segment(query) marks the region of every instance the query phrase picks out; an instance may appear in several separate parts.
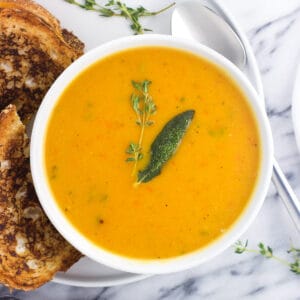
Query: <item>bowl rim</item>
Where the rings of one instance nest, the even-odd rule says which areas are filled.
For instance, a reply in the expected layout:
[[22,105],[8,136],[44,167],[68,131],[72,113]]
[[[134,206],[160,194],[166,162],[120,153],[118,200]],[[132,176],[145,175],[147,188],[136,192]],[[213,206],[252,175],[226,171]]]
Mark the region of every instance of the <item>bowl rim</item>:
[[[104,265],[127,272],[146,274],[160,274],[181,271],[198,265],[211,259],[219,254],[231,245],[243,234],[253,221],[260,209],[266,196],[272,173],[273,159],[273,146],[271,130],[266,114],[262,107],[258,96],[255,90],[243,73],[234,65],[224,57],[210,48],[198,43],[180,38],[157,34],[148,34],[150,35],[122,37],[99,46],[85,54],[69,66],[56,80],[47,93],[37,113],[33,126],[30,148],[30,160],[32,176],[35,189],[41,204],[46,214],[54,226],[66,240],[86,256]],[[44,166],[44,145],[46,132],[49,119],[59,97],[63,91],[76,76],[95,62],[105,57],[123,50],[148,46],[153,46],[179,49],[190,52],[207,60],[221,69],[237,84],[244,95],[255,117],[260,136],[261,146],[260,167],[256,184],[248,203],[241,214],[226,232],[204,247],[184,255],[165,259],[140,259],[123,256],[109,251],[96,245],[79,232],[63,214],[56,201],[47,182],[47,177]]]

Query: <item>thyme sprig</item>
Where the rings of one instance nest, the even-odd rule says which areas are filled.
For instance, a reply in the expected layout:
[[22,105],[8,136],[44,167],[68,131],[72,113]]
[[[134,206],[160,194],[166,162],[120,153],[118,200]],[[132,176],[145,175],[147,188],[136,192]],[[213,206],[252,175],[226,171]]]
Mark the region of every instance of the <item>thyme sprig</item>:
[[266,246],[264,243],[260,242],[258,245],[258,249],[249,249],[248,246],[248,239],[246,242],[238,241],[234,244],[234,249],[236,254],[241,254],[245,252],[250,252],[254,253],[259,254],[268,259],[274,259],[281,263],[282,264],[288,266],[290,270],[291,271],[298,275],[300,275],[300,249],[296,248],[292,246],[287,252],[288,254],[292,254],[292,256],[293,260],[291,262],[287,260],[274,255],[273,250],[270,246]]
[[76,0],[64,0],[69,3],[77,6],[86,10],[93,11],[100,13],[100,16],[107,17],[114,17],[112,16],[122,17],[130,21],[130,27],[135,34],[142,34],[146,31],[150,31],[152,30],[143,27],[140,22],[140,18],[143,17],[154,16],[159,14],[167,10],[176,4],[171,2],[171,4],[157,11],[152,12],[141,6],[134,8],[127,6],[123,1],[109,0],[106,4],[102,5],[98,4],[95,0],[84,0],[83,2],[79,2]]
[[132,172],[133,176],[136,172],[137,162],[143,158],[142,147],[144,135],[145,128],[150,126],[154,124],[154,121],[150,119],[152,115],[156,112],[156,106],[151,95],[149,93],[149,86],[151,85],[151,81],[147,80],[141,81],[143,82],[132,81],[132,86],[137,90],[138,94],[131,94],[131,104],[133,109],[136,114],[137,119],[136,120],[136,124],[141,127],[139,139],[137,143],[130,143],[126,151],[126,153],[130,155],[126,160],[128,162],[134,162],[134,166]]

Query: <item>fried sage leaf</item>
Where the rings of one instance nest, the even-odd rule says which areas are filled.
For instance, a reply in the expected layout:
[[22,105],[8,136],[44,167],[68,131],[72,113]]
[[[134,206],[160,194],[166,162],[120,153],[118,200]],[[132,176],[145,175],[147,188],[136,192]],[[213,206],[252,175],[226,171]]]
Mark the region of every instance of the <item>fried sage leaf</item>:
[[151,146],[151,156],[150,161],[148,165],[145,169],[138,172],[138,183],[144,183],[148,182],[160,174],[163,167],[171,158],[174,154],[178,148],[195,114],[195,110],[188,110],[181,113],[172,118],[164,127],[155,139]]

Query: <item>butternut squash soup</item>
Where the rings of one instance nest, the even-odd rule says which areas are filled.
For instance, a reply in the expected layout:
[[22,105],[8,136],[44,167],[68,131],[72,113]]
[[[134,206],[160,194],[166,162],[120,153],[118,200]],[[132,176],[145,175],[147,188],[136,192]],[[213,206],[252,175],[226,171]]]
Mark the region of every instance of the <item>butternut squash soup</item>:
[[146,259],[169,258],[191,252],[207,245],[225,233],[239,217],[246,206],[256,183],[260,162],[260,139],[254,116],[243,94],[235,83],[220,69],[206,60],[187,52],[165,47],[139,47],[114,54],[98,61],[78,75],[69,85],[60,97],[49,121],[45,142],[45,166],[50,188],[60,208],[73,226],[96,245],[123,256]]

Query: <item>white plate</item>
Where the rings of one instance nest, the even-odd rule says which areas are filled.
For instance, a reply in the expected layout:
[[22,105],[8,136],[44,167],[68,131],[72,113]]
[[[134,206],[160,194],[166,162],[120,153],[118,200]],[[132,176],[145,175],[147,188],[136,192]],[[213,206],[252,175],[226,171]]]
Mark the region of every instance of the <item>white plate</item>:
[[[86,50],[89,50],[107,41],[120,37],[132,34],[127,21],[120,18],[106,18],[100,17],[95,13],[83,10],[62,0],[35,0],[56,16],[61,22],[62,26],[74,32],[86,45]],[[96,287],[118,285],[137,281],[147,277],[150,275],[133,274],[127,273],[112,269],[97,263],[87,258],[83,258],[65,273],[60,272],[55,277],[53,281],[64,284],[85,287]],[[251,48],[245,36],[241,31],[231,15],[219,4],[213,0],[199,0],[220,14],[227,22],[231,24],[246,46],[246,51],[248,59],[244,72],[258,92],[261,97],[263,106],[263,92],[261,80],[256,62]],[[170,34],[171,14],[171,9],[163,14],[154,17],[144,18],[142,21],[145,27],[153,29],[154,33]],[[133,6],[142,5],[151,10],[157,10],[171,3],[173,0],[151,1],[143,1],[125,0],[126,3]],[[178,0],[177,3],[184,1],[185,0]]]
[[94,287],[111,286],[123,284],[137,281],[149,277],[150,275],[133,274],[120,271],[110,268],[98,263],[93,261],[86,257],[85,257],[71,267],[66,273],[60,272],[56,275],[53,281],[59,283],[75,286],[88,287]]
[[295,136],[297,144],[297,145],[300,152],[300,66],[299,66],[294,84],[294,88],[292,100],[292,117],[294,128]]

